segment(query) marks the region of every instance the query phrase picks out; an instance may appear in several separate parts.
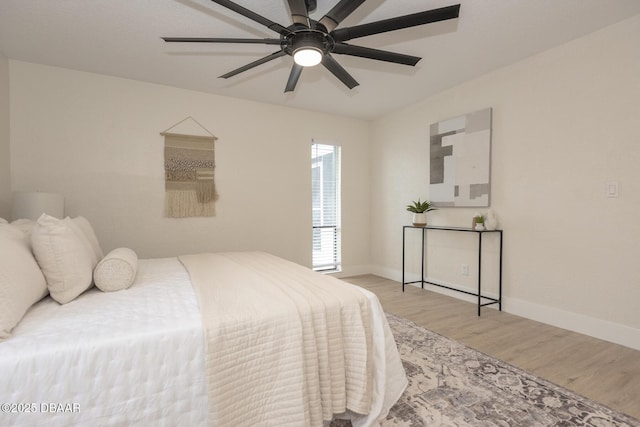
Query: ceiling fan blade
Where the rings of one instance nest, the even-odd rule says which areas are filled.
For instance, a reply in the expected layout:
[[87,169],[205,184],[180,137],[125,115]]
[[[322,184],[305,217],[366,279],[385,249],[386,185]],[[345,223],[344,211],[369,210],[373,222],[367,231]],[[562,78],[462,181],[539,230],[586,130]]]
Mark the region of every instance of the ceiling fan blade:
[[339,54],[343,54],[360,57],[376,60],[389,62],[406,65],[414,66],[422,59],[419,57],[412,56],[393,52],[358,46],[342,43],[336,43],[333,49],[333,53]]
[[361,5],[366,0],[342,0],[334,6],[331,10],[320,19],[319,23],[325,26],[328,32],[333,31],[341,22]]
[[219,77],[227,79],[234,76],[238,74],[265,63],[278,58],[282,56],[287,55],[284,51],[281,50],[253,62],[223,75]]
[[344,84],[350,89],[352,89],[360,84],[359,83],[329,54],[325,54],[322,60],[322,64]]
[[288,0],[289,7],[291,14],[292,19],[294,23],[299,24],[304,24],[308,29],[309,25],[307,6],[304,0]]
[[175,37],[161,37],[166,42],[177,42],[200,43],[234,43],[257,44],[278,45],[282,44],[280,39],[256,39],[234,38],[197,38]]
[[294,91],[294,90],[296,86],[303,69],[303,67],[295,63],[294,63],[289,76],[286,87],[285,88],[285,93],[288,92]]
[[227,0],[210,0],[248,18],[265,26],[274,31],[280,34],[291,34],[290,30],[262,16],[231,1]]
[[460,4],[398,17],[388,19],[360,25],[336,30],[331,33],[335,41],[341,42],[356,38],[422,25],[435,22],[457,18],[459,15]]

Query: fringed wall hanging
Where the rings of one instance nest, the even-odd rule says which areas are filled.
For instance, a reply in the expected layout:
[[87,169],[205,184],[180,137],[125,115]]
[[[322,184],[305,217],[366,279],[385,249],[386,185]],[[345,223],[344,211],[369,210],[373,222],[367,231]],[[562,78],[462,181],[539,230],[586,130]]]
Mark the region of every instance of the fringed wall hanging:
[[[167,217],[175,218],[194,217],[211,217],[215,215],[215,202],[218,197],[215,185],[214,176],[215,163],[214,144],[217,138],[190,116],[161,133],[165,140],[164,158],[165,174],[165,213]],[[178,128],[193,128],[194,123],[199,129],[178,132]],[[198,135],[203,129],[207,135]]]

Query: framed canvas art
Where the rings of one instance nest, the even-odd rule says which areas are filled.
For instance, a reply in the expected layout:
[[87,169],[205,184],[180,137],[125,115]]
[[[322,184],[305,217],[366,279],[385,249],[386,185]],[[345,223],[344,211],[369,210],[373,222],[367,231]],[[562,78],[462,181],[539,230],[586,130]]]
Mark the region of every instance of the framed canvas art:
[[492,108],[481,110],[435,123],[430,126],[430,175],[429,198],[437,207],[490,207],[491,179],[491,136]]

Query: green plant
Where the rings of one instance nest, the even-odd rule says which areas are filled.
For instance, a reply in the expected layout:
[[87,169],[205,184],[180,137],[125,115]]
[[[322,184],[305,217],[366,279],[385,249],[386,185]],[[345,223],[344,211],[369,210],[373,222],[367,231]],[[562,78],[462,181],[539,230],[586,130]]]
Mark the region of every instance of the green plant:
[[427,201],[421,202],[419,198],[417,201],[412,201],[413,204],[406,207],[407,211],[415,213],[422,213],[434,210],[438,209],[437,208],[433,206],[431,202]]
[[475,223],[480,224],[484,224],[484,222],[485,220],[483,215],[481,214],[475,214],[473,218],[475,222]]

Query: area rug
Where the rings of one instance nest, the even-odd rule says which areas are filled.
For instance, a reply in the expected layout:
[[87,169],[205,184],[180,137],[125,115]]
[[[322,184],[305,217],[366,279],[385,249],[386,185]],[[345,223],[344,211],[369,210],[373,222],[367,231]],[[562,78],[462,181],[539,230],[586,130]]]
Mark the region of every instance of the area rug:
[[[471,426],[595,426],[640,426],[640,421],[610,409],[600,404],[526,372],[417,325],[411,321],[387,313],[388,320],[395,337],[409,382],[407,389],[401,398],[391,410],[386,420],[380,424],[384,427]],[[350,426],[349,422],[333,421],[331,427]]]

